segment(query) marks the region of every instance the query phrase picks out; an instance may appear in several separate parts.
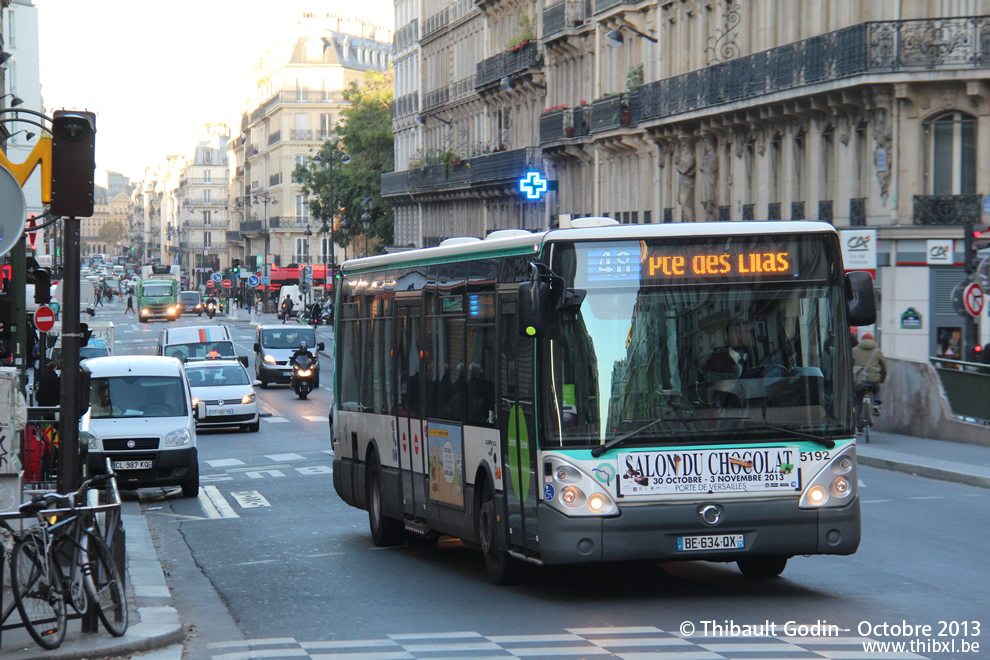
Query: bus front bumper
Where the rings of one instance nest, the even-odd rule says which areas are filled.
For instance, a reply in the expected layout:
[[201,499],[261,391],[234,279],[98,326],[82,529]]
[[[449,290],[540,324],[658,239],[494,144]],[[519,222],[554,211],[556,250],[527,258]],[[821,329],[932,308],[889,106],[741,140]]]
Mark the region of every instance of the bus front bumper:
[[[797,499],[733,501],[716,503],[723,509],[719,524],[712,526],[702,523],[699,511],[710,503],[704,502],[632,505],[622,506],[620,516],[607,518],[581,517],[568,518],[550,506],[540,504],[538,508],[541,559],[547,564],[565,564],[606,561],[653,560],[676,561],[706,560],[713,561],[733,561],[751,556],[832,554],[847,555],[856,552],[861,539],[860,504],[857,496],[845,508],[798,509]],[[677,537],[744,534],[744,549],[677,551]]]

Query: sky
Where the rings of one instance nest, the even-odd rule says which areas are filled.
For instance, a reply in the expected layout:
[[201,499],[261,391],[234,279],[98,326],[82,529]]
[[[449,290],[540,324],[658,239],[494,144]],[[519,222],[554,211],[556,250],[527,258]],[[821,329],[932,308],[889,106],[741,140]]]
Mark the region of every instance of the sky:
[[[135,181],[142,179],[146,168],[162,161],[166,155],[190,152],[204,123],[229,123],[239,118],[254,90],[252,74],[259,59],[276,39],[277,31],[291,28],[304,11],[348,15],[356,4],[343,1],[283,0],[33,0],[38,8],[42,96],[48,114],[57,109],[83,109],[95,112],[97,131],[96,153],[97,171],[119,171]],[[392,0],[362,0],[361,17],[376,24],[391,26],[394,21]]]

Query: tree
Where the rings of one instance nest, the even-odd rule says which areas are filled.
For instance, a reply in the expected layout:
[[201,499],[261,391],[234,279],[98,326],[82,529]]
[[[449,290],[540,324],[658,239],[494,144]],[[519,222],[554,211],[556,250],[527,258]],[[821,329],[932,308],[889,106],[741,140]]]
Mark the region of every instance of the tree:
[[[331,218],[337,218],[333,238],[336,245],[345,246],[365,231],[359,219],[367,208],[360,205],[362,199],[371,198],[370,212],[373,220],[369,233],[369,245],[391,245],[393,241],[393,210],[381,197],[381,174],[392,171],[394,143],[391,127],[391,105],[393,98],[392,73],[391,68],[386,72],[370,71],[365,74],[362,84],[352,83],[343,96],[351,104],[341,112],[342,121],[334,130],[334,137],[323,144],[315,158],[306,165],[297,165],[292,180],[302,184],[302,193],[310,195],[310,211],[321,223],[320,232],[328,231]],[[345,165],[340,162],[346,152],[351,161]],[[346,220],[347,229],[343,229],[341,220]]]
[[108,220],[100,228],[98,232],[98,236],[100,240],[113,246],[126,240],[128,236],[128,230],[124,223],[118,220]]

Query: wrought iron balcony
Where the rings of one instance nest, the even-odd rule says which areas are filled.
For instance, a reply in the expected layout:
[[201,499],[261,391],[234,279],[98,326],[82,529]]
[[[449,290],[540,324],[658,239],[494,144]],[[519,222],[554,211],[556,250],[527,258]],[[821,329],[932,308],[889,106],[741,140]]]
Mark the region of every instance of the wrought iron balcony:
[[590,117],[591,115],[590,128],[591,133],[627,126],[632,126],[638,123],[641,117],[640,91],[606,97],[595,101],[591,105]]
[[428,92],[424,95],[423,105],[423,109],[426,110],[446,104],[449,98],[449,87],[445,86]]
[[292,129],[290,133],[291,140],[296,141],[311,141],[313,138],[313,130],[309,129]]
[[593,14],[591,0],[565,0],[543,9],[543,38],[545,39],[561,32],[566,29],[580,27],[589,21]]
[[579,106],[575,108],[569,108],[545,114],[540,118],[540,144],[566,139],[582,137],[589,135],[590,113],[590,106]]
[[418,29],[418,19],[415,18],[394,33],[393,38],[393,46],[396,51],[414,43],[419,38]]
[[981,208],[982,196],[978,194],[968,194],[964,195],[914,195],[913,200],[913,220],[915,225],[943,226],[948,225],[961,225],[967,222],[979,222],[981,215]]
[[990,16],[965,18],[931,19],[867,22],[646,84],[639,89],[644,99],[642,119],[647,120],[667,117],[725,103],[735,102],[777,92],[868,73],[986,68],[990,63]]
[[421,39],[425,39],[435,33],[441,30],[447,26],[449,22],[449,9],[447,8],[427,18],[424,23]]
[[240,223],[240,234],[259,234],[264,232],[264,225],[263,221],[244,221]]
[[519,73],[531,68],[542,67],[542,61],[539,57],[537,41],[529,41],[513,50],[509,50],[479,62],[476,69],[475,86],[476,90],[490,85],[499,83],[502,78]]
[[540,144],[563,139],[565,132],[565,109],[558,110],[543,114],[540,118]]
[[281,141],[281,131],[277,131],[269,135],[267,142],[268,146],[271,146],[280,141]]
[[243,238],[240,231],[225,231],[226,243],[242,243],[244,239]]
[[421,189],[440,188],[457,188],[475,184],[513,181],[522,176],[529,166],[534,166],[540,161],[540,150],[536,148],[527,148],[482,155],[469,160],[430,165],[409,171],[388,173],[382,176],[382,196],[405,194]]

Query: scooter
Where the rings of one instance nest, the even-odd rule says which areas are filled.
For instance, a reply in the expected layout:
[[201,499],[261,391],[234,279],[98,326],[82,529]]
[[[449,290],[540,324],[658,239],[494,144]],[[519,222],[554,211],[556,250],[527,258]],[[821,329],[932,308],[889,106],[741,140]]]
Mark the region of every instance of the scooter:
[[299,398],[305,400],[313,389],[314,383],[314,377],[313,358],[307,355],[298,355],[293,362],[293,373],[290,382],[292,390],[297,394]]
[[332,305],[327,305],[322,311],[320,320],[320,324],[330,326],[332,326],[334,321],[334,311]]
[[206,312],[210,320],[212,320],[216,312],[216,304],[211,302],[207,304]]

